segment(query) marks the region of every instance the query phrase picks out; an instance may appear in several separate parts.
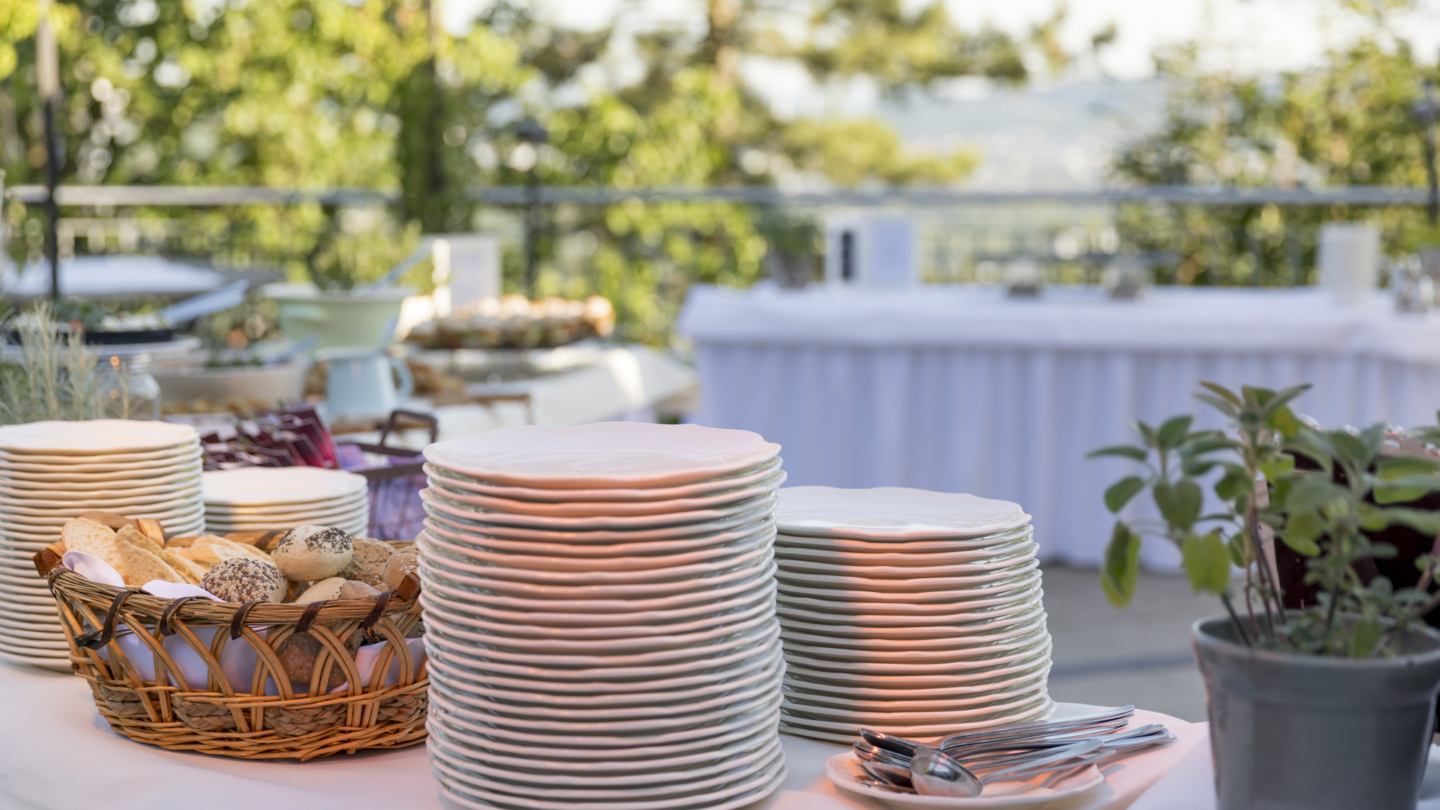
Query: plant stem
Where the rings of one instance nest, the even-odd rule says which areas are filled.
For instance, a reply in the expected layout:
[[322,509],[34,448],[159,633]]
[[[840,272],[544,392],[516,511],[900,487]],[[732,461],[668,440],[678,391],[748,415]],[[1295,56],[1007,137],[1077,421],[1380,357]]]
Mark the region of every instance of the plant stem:
[[1235,611],[1228,592],[1221,594],[1221,599],[1223,604],[1231,618],[1232,625],[1240,636],[1242,641],[1246,647],[1253,647],[1250,637],[1246,632],[1243,624]]

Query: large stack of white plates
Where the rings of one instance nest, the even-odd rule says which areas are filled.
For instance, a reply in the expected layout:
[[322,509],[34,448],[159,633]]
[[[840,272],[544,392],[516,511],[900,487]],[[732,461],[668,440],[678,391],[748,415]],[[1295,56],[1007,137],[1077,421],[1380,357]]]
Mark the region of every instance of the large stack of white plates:
[[198,435],[192,427],[158,422],[100,420],[83,422],[41,422],[0,427],[0,659],[68,671],[68,649],[46,581],[38,576],[31,557],[59,539],[64,522],[91,510],[115,512],[129,517],[157,519],[169,534],[192,534],[201,530],[204,514],[200,496],[201,454]]
[[369,524],[369,503],[368,482],[363,476],[339,470],[300,466],[296,467],[258,467],[204,472],[203,483],[206,532],[213,534],[223,534],[287,529],[302,525],[323,525],[341,529],[352,535],[364,535]]
[[795,486],[781,491],[776,545],[779,613],[787,665],[782,726],[796,735],[850,743],[861,726],[922,740],[958,731],[1050,716],[1054,706],[1046,691],[1051,647],[1041,600],[1041,578],[1028,515],[1016,504],[966,495],[897,488],[853,490]]
[[422,494],[429,517],[419,540],[430,679],[429,750],[443,794],[460,806],[568,810],[574,807],[667,810],[736,808],[756,801],[775,789],[786,773],[777,730],[783,665],[774,610],[774,510],[782,473],[777,446],[744,431],[628,423],[603,423],[571,428],[511,427],[427,447],[429,486]]

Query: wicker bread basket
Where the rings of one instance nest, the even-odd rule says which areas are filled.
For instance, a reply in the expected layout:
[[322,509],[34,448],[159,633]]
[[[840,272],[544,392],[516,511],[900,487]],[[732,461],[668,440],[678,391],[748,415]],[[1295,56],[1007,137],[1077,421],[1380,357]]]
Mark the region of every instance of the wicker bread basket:
[[[72,670],[89,681],[98,710],[118,735],[164,748],[246,759],[312,759],[339,753],[407,746],[425,740],[428,674],[413,658],[405,637],[420,626],[419,580],[412,574],[395,590],[372,599],[335,600],[304,605],[263,603],[229,604],[201,598],[163,599],[133,588],[118,588],[93,582],[61,564],[65,548],[61,541],[34,556],[37,570],[48,579],[69,645]],[[290,635],[307,632],[321,643],[306,692],[293,687],[275,652]],[[232,685],[221,669],[224,647],[244,640],[257,653],[252,683]],[[208,682],[188,682],[163,640],[176,635],[204,662]],[[118,642],[128,631],[153,655],[153,680],[145,680]],[[368,682],[362,682],[354,657],[362,638],[383,643]],[[231,536],[227,539],[272,548],[280,532]],[[138,521],[140,530],[163,543],[154,521]],[[386,675],[399,658],[399,681],[386,687]],[[206,645],[198,635],[214,635]]]

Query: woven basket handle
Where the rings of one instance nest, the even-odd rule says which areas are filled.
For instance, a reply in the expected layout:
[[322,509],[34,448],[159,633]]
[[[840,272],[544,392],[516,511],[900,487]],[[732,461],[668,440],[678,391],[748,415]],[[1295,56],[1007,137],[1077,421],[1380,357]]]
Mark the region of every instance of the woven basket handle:
[[139,590],[125,589],[117,594],[108,611],[101,629],[78,637],[75,642],[77,646],[92,650],[98,650],[109,644],[113,637],[119,613],[125,602],[130,596],[144,592]]

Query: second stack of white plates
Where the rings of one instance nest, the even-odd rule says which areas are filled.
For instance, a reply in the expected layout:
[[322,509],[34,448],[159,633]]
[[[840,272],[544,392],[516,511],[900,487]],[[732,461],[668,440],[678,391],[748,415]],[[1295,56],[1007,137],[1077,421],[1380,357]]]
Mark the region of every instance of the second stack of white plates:
[[1055,706],[1046,693],[1051,647],[1041,600],[1041,578],[1028,515],[1016,504],[966,495],[897,488],[849,490],[799,486],[780,491],[777,546],[780,618],[787,666],[782,724],[790,733],[842,743],[852,742],[861,727],[924,740],[953,732],[1047,717]]
[[774,611],[773,510],[781,481],[777,446],[752,433],[687,426],[603,423],[574,428],[515,427],[448,441],[427,447],[429,487],[423,494],[429,518],[419,540],[430,679],[429,750],[444,795],[460,806],[475,808],[713,810],[750,805],[776,788],[786,774],[777,732],[783,664]]
[[204,515],[200,497],[201,455],[198,435],[192,427],[161,422],[97,420],[81,422],[41,422],[0,427],[0,660],[69,671],[68,649],[51,594],[32,563],[32,555],[58,540],[64,523],[84,512],[97,510],[159,520],[169,534],[192,534],[200,531]]
[[205,472],[203,484],[206,533],[221,534],[288,529],[301,525],[320,525],[338,528],[352,535],[365,535],[369,521],[368,481],[362,476],[344,471],[301,466],[297,467],[257,467]]

